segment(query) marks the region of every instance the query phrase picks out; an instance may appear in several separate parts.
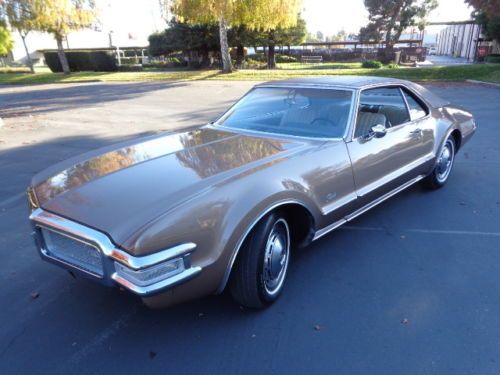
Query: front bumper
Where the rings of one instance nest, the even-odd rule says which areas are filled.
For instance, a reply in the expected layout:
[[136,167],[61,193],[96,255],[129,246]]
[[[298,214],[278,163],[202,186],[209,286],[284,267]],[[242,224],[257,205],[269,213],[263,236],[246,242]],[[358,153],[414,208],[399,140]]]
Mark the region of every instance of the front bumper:
[[[116,248],[108,236],[101,232],[38,208],[30,216],[31,223],[34,230],[33,234],[37,248],[42,259],[85,277],[109,286],[120,286],[142,297],[148,297],[165,291],[190,280],[201,272],[201,267],[192,267],[191,262],[191,255],[197,247],[194,243],[183,243],[167,249],[148,255],[137,257]],[[76,247],[91,249],[92,256],[99,258],[99,271],[95,272],[92,267],[88,267],[76,257],[70,257],[59,256],[58,252],[51,250],[47,243],[44,231],[49,231],[57,236],[63,236],[65,240],[75,241]]]

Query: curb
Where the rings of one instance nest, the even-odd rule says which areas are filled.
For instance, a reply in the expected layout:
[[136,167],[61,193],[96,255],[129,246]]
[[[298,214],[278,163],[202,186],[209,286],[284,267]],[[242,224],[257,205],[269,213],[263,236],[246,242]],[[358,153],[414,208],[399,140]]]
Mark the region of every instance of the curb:
[[478,84],[484,85],[496,88],[500,88],[500,84],[490,82],[475,80],[467,79],[466,82]]

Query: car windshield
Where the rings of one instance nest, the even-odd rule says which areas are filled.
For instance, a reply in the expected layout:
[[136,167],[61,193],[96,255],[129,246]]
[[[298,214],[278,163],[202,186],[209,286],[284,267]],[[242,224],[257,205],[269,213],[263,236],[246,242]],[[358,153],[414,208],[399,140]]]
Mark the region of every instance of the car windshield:
[[340,138],[344,135],[348,120],[352,103],[352,91],[336,89],[260,87],[254,89],[244,97],[215,124],[229,128],[297,136],[324,138]]

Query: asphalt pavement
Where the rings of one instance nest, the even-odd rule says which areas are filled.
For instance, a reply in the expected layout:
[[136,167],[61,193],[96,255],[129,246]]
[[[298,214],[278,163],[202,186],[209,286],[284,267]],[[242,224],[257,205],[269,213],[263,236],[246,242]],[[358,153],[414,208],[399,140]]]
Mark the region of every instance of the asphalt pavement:
[[474,137],[460,152],[448,184],[440,191],[428,192],[416,185],[293,255],[289,276],[283,295],[270,309],[260,312],[246,311],[233,303],[228,295],[213,296],[164,310],[148,310],[134,295],[71,277],[64,271],[38,259],[27,222],[28,212],[23,193],[33,174],[57,161],[91,149],[137,135],[205,123],[213,119],[252,86],[251,82],[154,83],[0,86],[0,116],[5,120],[0,135],[0,374],[305,374],[500,374],[500,145],[499,141],[500,89],[472,84],[453,83],[428,85],[431,90],[475,113],[479,129]]

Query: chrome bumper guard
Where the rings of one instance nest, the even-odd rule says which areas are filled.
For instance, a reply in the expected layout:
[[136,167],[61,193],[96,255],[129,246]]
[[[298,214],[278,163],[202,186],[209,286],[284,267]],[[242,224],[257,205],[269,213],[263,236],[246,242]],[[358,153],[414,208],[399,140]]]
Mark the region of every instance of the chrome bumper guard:
[[[120,286],[142,297],[153,295],[188,281],[193,278],[201,272],[201,267],[192,267],[190,259],[197,246],[193,243],[185,243],[148,255],[136,257],[116,248],[107,235],[101,232],[38,208],[29,216],[34,229],[33,234],[37,248],[42,259],[109,286]],[[56,237],[65,237],[57,240],[64,245],[70,243],[74,243],[73,249],[51,249],[52,244],[47,235],[47,231],[51,233]],[[100,261],[95,260],[100,257]]]

